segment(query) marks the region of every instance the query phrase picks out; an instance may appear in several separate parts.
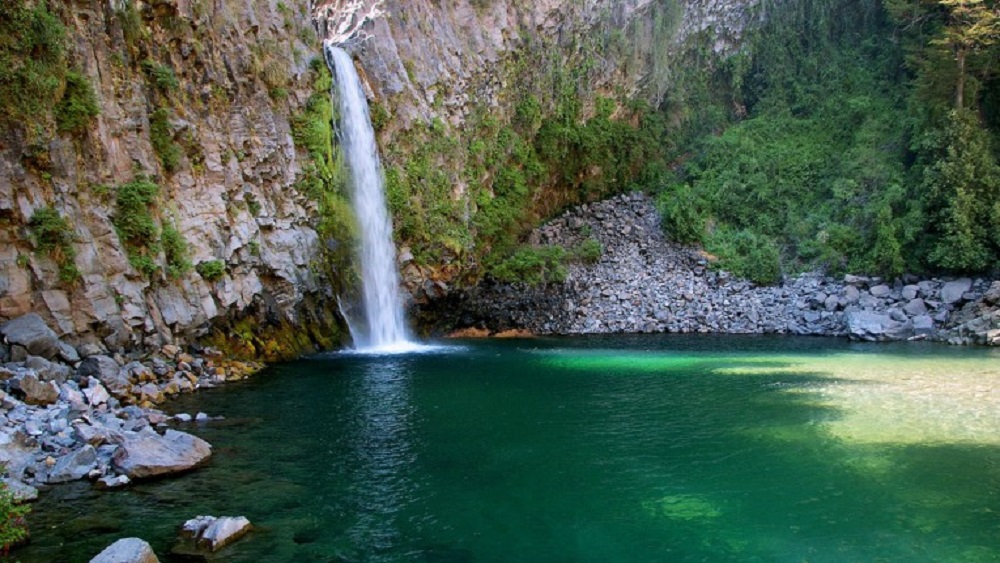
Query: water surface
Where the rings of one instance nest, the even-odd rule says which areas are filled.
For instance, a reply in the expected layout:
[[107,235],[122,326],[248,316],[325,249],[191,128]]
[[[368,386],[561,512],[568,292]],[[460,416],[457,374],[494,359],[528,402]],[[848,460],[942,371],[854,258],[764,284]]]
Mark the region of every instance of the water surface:
[[138,485],[124,492],[99,493],[82,484],[59,487],[38,502],[31,520],[35,544],[16,555],[23,561],[86,561],[115,538],[136,535],[148,540],[166,562],[179,524],[197,514],[246,515],[259,527],[253,535],[218,554],[226,561],[1000,561],[1000,355],[995,351],[923,344],[867,345],[828,339],[658,336],[463,342],[457,348],[394,356],[329,355],[273,367],[255,379],[168,404],[168,411],[225,414],[226,421],[184,427],[215,445],[211,465],[179,478]]

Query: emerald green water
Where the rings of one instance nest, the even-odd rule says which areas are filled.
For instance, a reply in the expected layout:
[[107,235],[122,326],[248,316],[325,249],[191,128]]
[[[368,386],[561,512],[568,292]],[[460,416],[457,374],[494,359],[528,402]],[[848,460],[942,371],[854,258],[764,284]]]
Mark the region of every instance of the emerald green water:
[[1000,409],[1000,356],[994,351],[919,344],[866,346],[828,339],[645,336],[476,342],[432,353],[390,357],[331,355],[273,367],[257,378],[169,404],[168,411],[225,414],[226,421],[184,427],[212,442],[215,454],[209,466],[181,477],[139,485],[118,493],[97,493],[84,483],[56,488],[37,504],[30,521],[35,542],[15,555],[23,561],[86,561],[119,536],[143,536],[167,562],[178,524],[198,514],[245,515],[259,527],[251,536],[219,553],[219,561],[1000,561]]

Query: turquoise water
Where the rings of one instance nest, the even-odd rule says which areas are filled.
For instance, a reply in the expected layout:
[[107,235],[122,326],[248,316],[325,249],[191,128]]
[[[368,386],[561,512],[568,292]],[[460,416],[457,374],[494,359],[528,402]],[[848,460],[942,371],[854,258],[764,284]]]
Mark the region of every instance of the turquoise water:
[[[197,514],[246,515],[258,526],[253,535],[219,553],[219,561],[1000,561],[1000,411],[994,410],[1000,393],[1000,356],[994,351],[919,344],[873,346],[826,339],[640,336],[461,343],[437,352],[393,357],[330,355],[273,367],[251,381],[205,392],[168,405],[168,411],[224,414],[226,421],[184,427],[215,445],[211,465],[177,478],[138,485],[123,492],[99,493],[80,483],[54,489],[37,504],[31,519],[34,545],[15,554],[23,561],[86,561],[115,538],[136,535],[148,540],[166,562],[179,524]],[[928,406],[940,403],[955,406],[939,413]],[[888,411],[891,425],[878,417]]]

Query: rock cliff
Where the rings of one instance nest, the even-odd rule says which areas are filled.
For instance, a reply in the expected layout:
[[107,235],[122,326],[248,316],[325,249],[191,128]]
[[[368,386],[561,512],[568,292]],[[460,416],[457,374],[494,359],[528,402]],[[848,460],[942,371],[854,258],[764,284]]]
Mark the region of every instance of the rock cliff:
[[[0,321],[37,311],[56,332],[77,344],[91,342],[116,350],[192,341],[215,332],[256,354],[338,342],[335,292],[349,275],[329,258],[348,243],[324,228],[330,199],[307,188],[316,157],[295,127],[317,96],[319,43],[313,29],[313,8],[303,0],[78,0],[69,4],[19,0],[7,9],[27,17],[46,9],[62,28],[64,53],[56,53],[49,99],[35,112],[0,111]],[[670,86],[677,54],[695,44],[719,55],[732,52],[759,11],[758,0],[545,0],[541,2],[390,0],[384,6],[389,15],[369,24],[370,38],[351,46],[367,83],[391,174],[403,169],[428,136],[459,138],[484,113],[509,123],[517,97],[527,92],[541,101],[543,115],[554,110],[558,93],[549,78],[570,70],[590,115],[597,96],[659,104]],[[402,251],[411,292],[426,298],[474,267],[470,262],[447,268],[478,241],[468,219],[478,208],[464,170],[471,160],[468,145],[438,151],[437,162],[447,178],[444,200],[466,239],[449,252],[425,252],[415,265],[409,247]],[[77,94],[85,102],[91,94],[99,111],[72,113]],[[260,337],[263,326],[277,327],[271,340]],[[408,206],[406,197],[396,199],[395,212]],[[401,236],[412,247],[422,242]],[[544,188],[532,197],[546,199]]]
[[[82,74],[92,86],[101,112],[77,133],[61,132],[45,117],[4,124],[0,146],[0,318],[12,318],[32,310],[40,313],[61,333],[102,342],[115,349],[190,339],[204,334],[215,321],[256,311],[273,323],[302,324],[305,302],[330,303],[329,282],[318,265],[324,246],[315,228],[317,204],[295,187],[306,157],[293,143],[291,123],[312,92],[308,64],[318,47],[305,2],[172,0],[146,2],[89,0],[49,7],[64,24],[67,47],[64,64]],[[129,242],[119,217],[140,220],[135,209],[122,207],[122,187],[140,178],[158,187],[156,195],[143,203],[153,227]],[[69,250],[60,255],[42,251],[31,218],[44,208],[55,209],[69,231]],[[160,238],[168,229],[180,234],[185,255],[173,258]],[[60,265],[68,252],[78,274],[60,277]],[[131,259],[132,250],[149,261]],[[215,270],[190,266],[214,264]]]

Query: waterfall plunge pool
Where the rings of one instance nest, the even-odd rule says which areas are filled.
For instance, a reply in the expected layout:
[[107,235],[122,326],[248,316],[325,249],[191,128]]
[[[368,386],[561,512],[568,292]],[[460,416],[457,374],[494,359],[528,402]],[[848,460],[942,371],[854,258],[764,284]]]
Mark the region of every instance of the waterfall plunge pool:
[[178,525],[197,514],[246,515],[257,527],[251,535],[217,554],[218,561],[1000,561],[1000,351],[916,343],[872,345],[829,339],[660,335],[469,342],[420,354],[386,355],[331,354],[271,367],[253,380],[203,392],[166,405],[168,412],[207,412],[227,419],[184,428],[212,442],[215,455],[208,466],[177,478],[138,484],[124,491],[101,493],[80,482],[44,493],[29,517],[34,543],[13,555],[23,561],[86,561],[118,537],[141,536],[168,562]]

